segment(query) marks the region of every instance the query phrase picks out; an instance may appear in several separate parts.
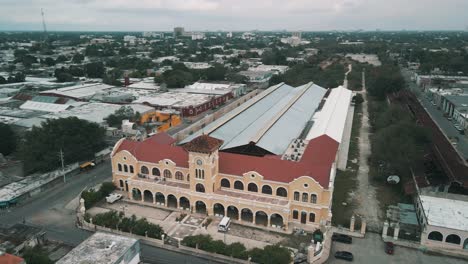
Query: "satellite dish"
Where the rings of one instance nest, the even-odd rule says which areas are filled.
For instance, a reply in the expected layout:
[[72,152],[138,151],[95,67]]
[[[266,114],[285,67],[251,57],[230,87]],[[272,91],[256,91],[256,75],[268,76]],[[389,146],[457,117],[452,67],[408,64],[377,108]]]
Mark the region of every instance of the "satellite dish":
[[387,182],[391,184],[398,184],[400,181],[400,177],[396,175],[392,175],[387,178]]

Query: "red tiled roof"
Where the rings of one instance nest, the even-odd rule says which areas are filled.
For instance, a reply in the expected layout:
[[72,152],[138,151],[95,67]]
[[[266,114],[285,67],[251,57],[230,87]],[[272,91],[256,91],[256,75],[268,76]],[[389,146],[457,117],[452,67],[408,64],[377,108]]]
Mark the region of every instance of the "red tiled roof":
[[149,140],[154,141],[159,144],[168,145],[173,145],[176,141],[175,139],[170,136],[170,135],[165,132],[160,132],[153,136],[148,139]]
[[[235,175],[240,176],[250,171],[255,171],[263,175],[265,180],[268,180],[288,183],[301,176],[309,176],[315,179],[323,188],[328,188],[330,176],[330,171],[335,158],[339,143],[332,139],[328,136],[324,135],[316,138],[310,141],[306,149],[302,158],[299,162],[283,160],[276,156],[270,156],[260,157],[222,152],[219,153],[219,169],[220,173]],[[126,140],[123,141],[116,152],[127,150],[139,160],[153,163],[157,163],[161,160],[165,159],[169,159],[175,162],[179,167],[188,167],[188,152],[182,147],[165,144],[161,144],[151,138],[142,142],[138,142]]]
[[25,263],[23,258],[18,257],[7,253],[5,254],[0,256],[0,264],[18,264]]
[[183,145],[184,149],[191,152],[210,153],[216,150],[223,144],[223,140],[219,140],[219,139],[203,134],[193,139],[189,142]]

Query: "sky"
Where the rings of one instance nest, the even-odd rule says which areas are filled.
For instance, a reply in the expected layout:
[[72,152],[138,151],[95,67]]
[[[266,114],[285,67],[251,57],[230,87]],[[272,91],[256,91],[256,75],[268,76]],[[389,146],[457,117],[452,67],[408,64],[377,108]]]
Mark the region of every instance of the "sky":
[[0,0],[0,30],[42,30],[41,8],[44,8],[47,30],[52,31],[170,31],[177,26],[182,26],[188,31],[210,31],[283,30],[321,31],[334,30],[403,30],[468,30],[468,0]]

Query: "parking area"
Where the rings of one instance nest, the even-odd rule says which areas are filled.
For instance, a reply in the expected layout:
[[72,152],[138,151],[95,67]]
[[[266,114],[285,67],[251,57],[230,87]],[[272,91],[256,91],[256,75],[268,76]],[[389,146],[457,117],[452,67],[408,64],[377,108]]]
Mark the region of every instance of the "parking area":
[[426,254],[419,250],[396,246],[395,247],[394,255],[387,255],[384,250],[384,243],[379,235],[372,233],[367,233],[365,238],[361,239],[357,238],[353,238],[353,244],[345,244],[337,242],[333,242],[332,247],[332,251],[329,260],[325,263],[348,263],[348,261],[336,259],[334,255],[336,251],[348,251],[354,254],[354,263],[368,263],[387,264],[387,263],[394,264],[406,263],[417,264],[458,264],[467,263],[467,261],[459,259],[442,256],[437,256]]

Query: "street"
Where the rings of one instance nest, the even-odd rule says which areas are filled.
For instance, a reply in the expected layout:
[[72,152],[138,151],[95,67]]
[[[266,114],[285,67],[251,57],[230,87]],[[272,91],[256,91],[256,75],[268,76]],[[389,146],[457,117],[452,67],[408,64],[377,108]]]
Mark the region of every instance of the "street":
[[[45,229],[47,239],[60,241],[68,245],[76,246],[91,235],[93,233],[79,229],[75,225],[76,217],[75,210],[79,204],[78,197],[83,189],[95,186],[104,181],[111,181],[111,170],[110,161],[107,160],[89,171],[81,173],[75,176],[67,178],[66,184],[61,184],[38,194],[22,204],[16,207],[0,211],[0,226],[8,227],[25,220],[26,224],[41,227]],[[192,263],[196,264],[209,263],[220,263],[212,261],[208,262],[206,259],[158,248],[142,245],[141,248],[141,259],[148,263]]]
[[330,264],[339,263],[348,263],[347,261],[336,259],[334,255],[336,251],[347,251],[352,253],[354,257],[353,263],[376,263],[380,264],[393,263],[424,264],[461,264],[467,262],[464,260],[443,256],[437,256],[426,254],[419,250],[407,248],[399,246],[395,246],[394,255],[389,255],[384,252],[384,243],[378,234],[367,232],[365,238],[362,239],[358,238],[353,238],[352,244],[345,244],[337,242],[333,242],[329,259],[326,263]]

